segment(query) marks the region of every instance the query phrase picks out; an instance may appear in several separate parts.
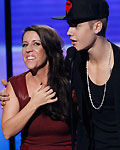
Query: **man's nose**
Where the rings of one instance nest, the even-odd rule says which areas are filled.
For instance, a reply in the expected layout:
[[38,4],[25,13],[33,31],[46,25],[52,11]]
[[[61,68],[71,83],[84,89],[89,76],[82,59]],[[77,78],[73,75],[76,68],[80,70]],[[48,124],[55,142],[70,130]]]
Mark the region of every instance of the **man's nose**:
[[73,34],[73,28],[71,27],[70,26],[67,32],[67,35],[70,36]]

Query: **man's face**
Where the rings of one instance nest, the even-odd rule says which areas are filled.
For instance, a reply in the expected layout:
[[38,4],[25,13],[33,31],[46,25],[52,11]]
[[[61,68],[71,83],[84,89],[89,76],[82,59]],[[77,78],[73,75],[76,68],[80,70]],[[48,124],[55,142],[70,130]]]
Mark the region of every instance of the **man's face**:
[[75,26],[71,24],[68,30],[67,35],[71,37],[70,38],[72,42],[72,44],[78,51],[91,48],[91,47],[95,41],[96,39],[96,34],[94,32],[93,27],[90,27],[89,22],[84,22],[82,23],[76,24],[76,26]]

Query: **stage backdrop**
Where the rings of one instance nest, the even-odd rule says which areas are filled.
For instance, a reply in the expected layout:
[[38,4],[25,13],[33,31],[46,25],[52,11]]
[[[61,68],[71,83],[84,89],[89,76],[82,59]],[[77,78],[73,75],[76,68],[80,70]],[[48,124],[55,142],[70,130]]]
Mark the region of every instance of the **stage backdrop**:
[[[4,16],[5,18],[4,13],[4,0],[0,0],[0,90],[2,90],[3,86],[1,85],[1,81],[2,79],[6,79],[6,51],[5,47],[6,49],[5,44],[5,20]],[[3,136],[2,131],[1,124],[2,110],[0,107],[0,150],[9,150],[9,141],[6,141]]]
[[[65,42],[64,51],[67,47],[71,45],[71,43],[68,36],[66,35],[68,27],[66,21],[52,20],[51,17],[56,16],[64,16],[65,14],[65,6],[66,0],[58,0],[60,1],[54,0],[34,0],[36,1],[30,0],[11,0],[11,4],[12,24],[12,45],[13,65],[13,74],[16,75],[25,71],[26,71],[26,68],[23,62],[21,52],[22,46],[21,48],[22,42],[22,35],[24,28],[25,28],[34,24],[45,24],[50,26],[56,29],[56,30]],[[120,12],[119,14],[120,7],[119,0],[107,0],[110,6],[110,14],[107,33],[107,38],[113,42],[119,45],[120,39]],[[5,79],[6,77],[6,71],[5,56],[2,56],[1,54],[5,55],[5,50],[3,47],[1,50],[0,48],[0,66],[1,64],[0,73],[0,79],[4,77]],[[0,144],[0,150],[8,150],[7,141],[4,140],[4,139],[1,132],[0,134]],[[20,133],[16,138],[16,150],[19,150],[20,140]],[[3,39],[4,35],[4,30],[2,30],[1,32],[0,30],[0,35]],[[3,18],[2,19],[2,25],[0,27],[4,27],[4,18]],[[2,44],[4,48],[5,46],[4,40],[3,40]],[[4,58],[4,66],[2,62],[2,66],[1,63]],[[2,14],[4,11],[3,9],[1,10],[0,8],[0,11],[3,11]],[[2,88],[1,84],[0,83],[0,88]],[[1,44],[1,39],[0,41],[0,46]],[[4,14],[3,13],[3,17],[4,17]],[[0,128],[0,133],[1,131],[1,129]],[[0,7],[1,9],[1,4]],[[3,144],[4,141],[4,146]],[[4,147],[7,146],[6,148]]]

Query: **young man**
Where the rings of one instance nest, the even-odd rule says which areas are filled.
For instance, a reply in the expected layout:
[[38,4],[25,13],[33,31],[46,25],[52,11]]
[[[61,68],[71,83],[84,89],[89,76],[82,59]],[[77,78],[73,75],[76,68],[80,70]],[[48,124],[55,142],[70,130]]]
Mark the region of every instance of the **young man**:
[[105,0],[67,0],[66,7],[66,17],[54,17],[54,19],[60,19],[67,20],[69,25],[69,29],[66,35],[69,35],[73,45],[77,49],[76,55],[74,60],[73,73],[73,86],[75,89],[77,97],[79,107],[78,130],[78,150],[120,150],[120,48],[115,45],[106,39],[105,34],[107,26],[108,19],[109,13],[109,6]]

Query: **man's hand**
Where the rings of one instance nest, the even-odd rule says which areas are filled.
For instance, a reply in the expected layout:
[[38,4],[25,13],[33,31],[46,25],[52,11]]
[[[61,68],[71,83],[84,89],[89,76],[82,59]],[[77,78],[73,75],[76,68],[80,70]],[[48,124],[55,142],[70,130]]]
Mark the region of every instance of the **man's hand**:
[[9,100],[9,95],[6,91],[6,88],[8,83],[4,80],[1,81],[3,85],[5,88],[1,91],[0,92],[0,101],[1,107],[3,110],[3,108],[5,104],[5,102]]

